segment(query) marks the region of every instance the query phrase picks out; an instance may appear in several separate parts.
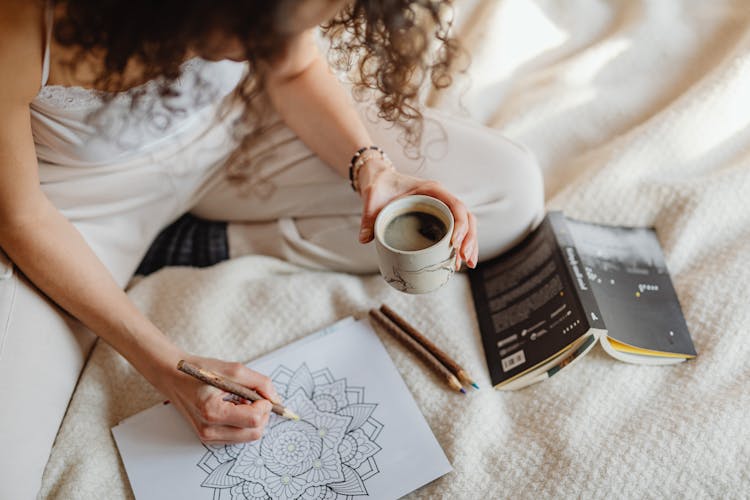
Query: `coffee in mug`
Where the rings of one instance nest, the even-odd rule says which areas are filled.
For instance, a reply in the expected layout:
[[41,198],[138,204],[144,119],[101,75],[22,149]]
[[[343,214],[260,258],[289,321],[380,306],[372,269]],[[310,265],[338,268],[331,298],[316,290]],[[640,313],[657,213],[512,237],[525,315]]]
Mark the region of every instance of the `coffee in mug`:
[[399,250],[413,251],[425,249],[439,242],[447,233],[447,228],[443,221],[430,213],[418,211],[410,211],[394,217],[387,225],[384,232],[384,241],[389,246]]
[[413,195],[395,200],[382,209],[375,222],[375,237],[380,271],[388,283],[398,290],[409,293],[425,293],[438,289],[448,281],[454,272],[455,252],[450,244],[454,223],[451,211],[442,201],[425,195]]

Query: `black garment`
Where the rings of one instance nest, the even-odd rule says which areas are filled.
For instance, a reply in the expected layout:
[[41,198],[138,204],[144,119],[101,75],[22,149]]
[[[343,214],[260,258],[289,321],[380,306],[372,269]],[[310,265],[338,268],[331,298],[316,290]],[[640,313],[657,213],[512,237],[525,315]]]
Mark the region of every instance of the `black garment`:
[[138,267],[136,274],[145,276],[167,266],[179,266],[208,267],[229,258],[227,235],[227,223],[201,219],[189,214],[185,214],[163,230],[154,240]]

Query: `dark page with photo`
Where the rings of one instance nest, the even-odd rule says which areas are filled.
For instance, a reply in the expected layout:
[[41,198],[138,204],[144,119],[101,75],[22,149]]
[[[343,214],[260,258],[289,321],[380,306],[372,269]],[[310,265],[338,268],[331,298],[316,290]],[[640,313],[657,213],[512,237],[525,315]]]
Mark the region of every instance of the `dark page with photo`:
[[572,236],[608,330],[608,337],[635,347],[662,352],[695,356],[695,350],[674,288],[669,275],[662,250],[655,232],[649,228],[634,228],[605,226],[581,222],[566,217],[567,226]]
[[568,347],[589,330],[588,322],[562,258],[562,254],[551,228],[549,218],[545,218],[542,224],[523,241],[511,250],[494,259],[482,263],[469,275],[487,362],[493,385],[507,381],[545,362]]

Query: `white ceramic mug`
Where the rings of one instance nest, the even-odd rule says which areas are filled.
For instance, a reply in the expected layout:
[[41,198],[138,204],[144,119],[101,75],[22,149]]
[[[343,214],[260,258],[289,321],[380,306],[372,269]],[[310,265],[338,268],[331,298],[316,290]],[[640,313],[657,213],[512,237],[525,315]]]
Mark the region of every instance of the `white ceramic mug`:
[[[436,290],[448,282],[455,270],[455,251],[451,245],[451,238],[454,228],[454,218],[448,206],[440,200],[424,195],[412,195],[392,201],[382,209],[375,221],[374,232],[380,272],[390,285],[400,291],[413,294],[426,293]],[[431,215],[439,219],[444,225],[446,232],[442,238],[430,246],[417,250],[406,250],[395,248],[387,243],[385,238],[386,228],[397,217],[411,212],[419,212]]]

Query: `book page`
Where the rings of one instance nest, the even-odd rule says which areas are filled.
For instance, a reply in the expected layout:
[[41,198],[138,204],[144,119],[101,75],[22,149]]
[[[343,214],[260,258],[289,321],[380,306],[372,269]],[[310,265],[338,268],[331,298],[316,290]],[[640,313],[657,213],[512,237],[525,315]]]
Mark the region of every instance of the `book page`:
[[451,471],[449,462],[379,339],[367,322],[346,320],[254,361],[247,366],[271,376],[286,406],[301,417],[300,421],[287,420],[273,414],[263,437],[260,441],[235,445],[204,445],[197,438],[189,425],[172,405],[158,405],[125,420],[112,430],[135,495],[140,499],[181,499],[332,498],[397,498]]
[[648,228],[611,227],[577,221],[567,218],[566,222],[582,261],[589,281],[607,328],[609,338],[645,351],[640,353],[655,355],[673,353],[686,357],[695,357],[695,350],[655,232]]

